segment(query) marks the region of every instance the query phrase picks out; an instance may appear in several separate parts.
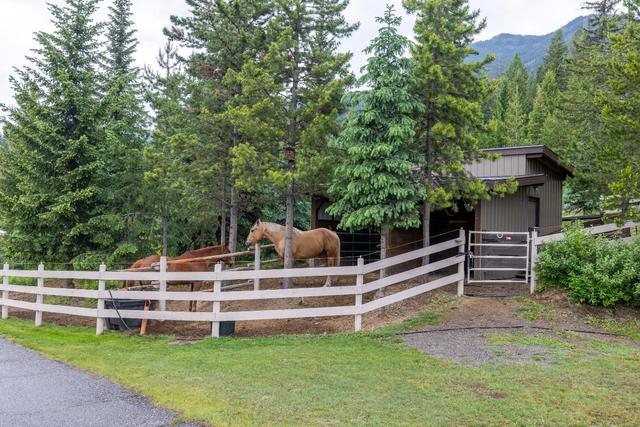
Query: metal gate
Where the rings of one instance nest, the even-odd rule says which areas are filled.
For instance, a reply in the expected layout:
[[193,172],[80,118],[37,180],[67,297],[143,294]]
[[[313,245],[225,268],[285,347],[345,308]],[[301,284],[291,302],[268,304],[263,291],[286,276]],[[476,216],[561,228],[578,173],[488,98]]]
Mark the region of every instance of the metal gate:
[[467,265],[467,284],[508,283],[529,283],[530,234],[526,232],[497,232],[469,231],[468,247],[469,261]]

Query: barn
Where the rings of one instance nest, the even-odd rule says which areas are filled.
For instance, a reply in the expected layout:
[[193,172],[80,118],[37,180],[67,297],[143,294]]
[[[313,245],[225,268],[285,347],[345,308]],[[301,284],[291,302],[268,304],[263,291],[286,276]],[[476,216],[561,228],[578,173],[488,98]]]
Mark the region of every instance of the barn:
[[[504,197],[480,202],[470,212],[462,207],[456,211],[448,209],[432,212],[431,225],[432,244],[449,239],[452,233],[461,228],[470,231],[526,232],[535,229],[542,235],[558,232],[562,228],[563,196],[563,184],[567,177],[572,175],[571,168],[561,163],[556,153],[542,145],[485,149],[487,153],[499,155],[497,159],[480,161],[467,166],[468,171],[485,182],[489,187],[513,177],[518,185],[517,191]],[[345,264],[352,263],[356,257],[363,256],[369,261],[377,258],[379,235],[376,230],[361,230],[353,233],[336,230],[339,220],[328,215],[326,211],[331,202],[326,197],[314,196],[312,202],[311,228],[325,227],[337,231],[342,241],[342,253]],[[392,255],[421,247],[422,228],[415,229],[395,229],[390,231],[387,240]]]

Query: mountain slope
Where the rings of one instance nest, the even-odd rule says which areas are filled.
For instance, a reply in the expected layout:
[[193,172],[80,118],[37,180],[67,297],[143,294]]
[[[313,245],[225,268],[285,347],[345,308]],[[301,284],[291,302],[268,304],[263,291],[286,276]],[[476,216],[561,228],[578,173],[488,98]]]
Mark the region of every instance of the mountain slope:
[[[517,52],[520,55],[525,65],[530,72],[534,72],[539,67],[543,64],[544,57],[551,42],[554,33],[550,33],[542,36],[528,35],[500,34],[489,40],[473,43],[472,47],[478,51],[480,59],[488,54],[492,54],[496,56],[496,60],[486,67],[491,77],[495,77],[501,75],[506,69]],[[581,16],[573,20],[562,28],[565,40],[569,45],[571,40],[577,31],[586,26],[588,22],[588,16]],[[475,55],[469,59],[479,59]]]

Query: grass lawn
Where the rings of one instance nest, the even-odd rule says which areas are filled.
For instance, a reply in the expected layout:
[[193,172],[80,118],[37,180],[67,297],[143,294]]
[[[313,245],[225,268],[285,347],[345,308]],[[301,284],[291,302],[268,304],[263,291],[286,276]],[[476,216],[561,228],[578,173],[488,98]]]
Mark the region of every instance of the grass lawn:
[[[519,365],[485,364],[478,367],[468,367],[437,359],[408,348],[396,337],[380,335],[340,335],[208,340],[188,345],[176,345],[171,338],[126,336],[110,333],[96,338],[93,330],[47,324],[38,330],[29,321],[11,319],[0,323],[0,335],[54,358],[62,360],[111,379],[151,397],[156,403],[181,413],[185,419],[203,420],[213,425],[344,425],[359,424],[382,425],[553,425],[640,425],[640,349],[628,346],[588,340],[570,347],[547,339],[532,340],[534,345],[547,345],[554,357],[550,364]],[[516,341],[526,344],[530,339],[502,334],[491,344]]]

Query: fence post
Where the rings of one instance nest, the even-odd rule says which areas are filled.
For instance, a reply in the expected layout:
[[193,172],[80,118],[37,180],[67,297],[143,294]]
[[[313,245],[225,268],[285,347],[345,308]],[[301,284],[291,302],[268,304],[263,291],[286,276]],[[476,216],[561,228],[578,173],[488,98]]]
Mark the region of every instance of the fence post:
[[531,234],[531,258],[530,267],[531,271],[530,278],[530,293],[534,294],[536,289],[537,283],[537,275],[535,269],[535,264],[537,259],[538,251],[538,241],[537,243],[538,235],[538,231],[534,229]]
[[363,275],[364,260],[361,256],[357,260],[356,292],[355,299],[356,314],[355,315],[355,332],[361,331],[362,327],[362,319],[363,315],[360,310],[362,309],[363,296],[364,274]]
[[[167,291],[167,282],[165,274],[167,270],[167,257],[163,255],[160,259],[160,275],[161,275],[159,283],[159,290],[163,293]],[[166,300],[163,296],[159,301],[159,311],[166,311]]]
[[[261,248],[260,243],[256,243],[254,249],[254,270],[259,271],[261,268]],[[260,279],[255,277],[254,282],[254,290],[259,290],[260,288]]]
[[[39,274],[37,280],[37,288],[41,290],[44,286],[44,264],[41,262],[38,266],[38,270]],[[35,314],[35,326],[38,327],[42,325],[43,311],[37,310]],[[43,304],[43,294],[39,292],[36,296],[36,304]]]
[[[466,256],[462,256],[461,260],[458,264],[458,273],[461,277],[457,284],[457,296],[464,296],[464,281],[465,283],[464,274],[464,268],[465,264]],[[460,253],[464,254],[465,250],[465,240],[466,235],[465,230],[461,228],[459,234],[459,244],[458,249]]]
[[97,301],[96,331],[96,335],[102,335],[104,331],[105,319],[101,317],[101,313],[105,307],[104,299],[100,296],[106,289],[106,282],[102,277],[102,273],[106,272],[106,265],[102,262],[99,268],[100,277],[98,283],[98,287],[99,295]]
[[[3,276],[2,285],[6,287],[7,286],[9,285],[9,275],[8,277],[9,264],[5,262],[3,269]],[[8,318],[8,311],[9,307],[6,305],[2,305],[2,319],[4,320]],[[7,290],[3,290],[2,293],[2,297],[6,302],[9,298],[9,291]]]
[[215,276],[213,292],[214,297],[212,310],[213,312],[213,317],[211,333],[211,337],[220,337],[220,323],[218,320],[218,315],[220,312],[220,303],[219,298],[222,286],[222,282],[218,276],[222,269],[222,263],[218,262],[215,266],[215,270],[216,276]]

